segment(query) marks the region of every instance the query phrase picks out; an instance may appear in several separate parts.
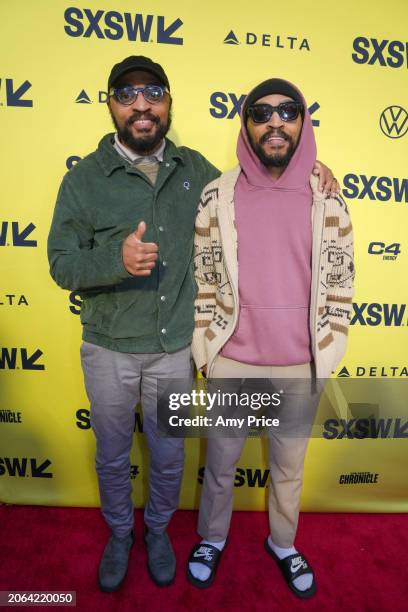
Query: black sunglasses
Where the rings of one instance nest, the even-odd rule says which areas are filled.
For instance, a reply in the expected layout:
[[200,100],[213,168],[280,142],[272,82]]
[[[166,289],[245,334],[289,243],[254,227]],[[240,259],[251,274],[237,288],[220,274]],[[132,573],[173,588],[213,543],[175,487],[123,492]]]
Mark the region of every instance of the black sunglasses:
[[273,106],[269,104],[255,104],[250,106],[247,110],[248,115],[250,116],[254,123],[264,123],[270,120],[274,112],[277,112],[281,120],[286,122],[293,121],[298,117],[299,113],[303,111],[303,105],[300,103],[290,101],[281,103],[277,106]]

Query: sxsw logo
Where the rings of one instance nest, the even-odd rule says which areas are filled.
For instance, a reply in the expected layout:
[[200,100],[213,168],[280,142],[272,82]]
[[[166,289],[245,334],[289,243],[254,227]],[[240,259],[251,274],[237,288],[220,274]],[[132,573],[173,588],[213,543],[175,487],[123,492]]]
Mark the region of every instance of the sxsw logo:
[[309,43],[307,39],[302,37],[290,36],[274,35],[267,33],[261,33],[247,32],[239,38],[232,29],[226,36],[223,41],[224,44],[236,46],[235,45],[244,44],[254,46],[252,45],[257,45],[265,47],[273,47],[281,49],[300,50],[305,50],[310,51]]
[[[255,468],[257,469],[247,468],[245,469],[237,467],[235,472],[234,487],[241,487],[245,485],[251,488],[265,488],[267,485],[270,473],[269,469],[263,469]],[[205,470],[205,466],[199,468],[198,473],[198,482],[203,485]]]
[[79,293],[75,292],[71,292],[69,295],[69,300],[71,305],[69,309],[71,313],[76,315],[80,315],[81,310],[82,300]]
[[[91,429],[90,414],[90,409],[82,408],[77,410],[75,414],[76,418],[76,424],[77,428],[83,430],[87,430]],[[142,416],[140,412],[135,410],[134,428],[133,430],[134,432],[143,433],[143,423]]]
[[[93,101],[88,94],[83,88],[79,93],[75,99],[75,103],[80,104],[91,104],[94,102]],[[97,101],[100,103],[105,104],[108,100],[108,93],[105,91],[100,90],[97,95]]]
[[[232,119],[236,116],[239,116],[243,104],[247,94],[226,93],[221,91],[216,91],[211,94],[210,99],[211,106],[209,109],[211,116],[217,119]],[[308,109],[310,114],[312,115],[321,107],[316,101]],[[320,121],[316,119],[312,119],[312,123],[315,127],[320,125]]]
[[368,377],[395,378],[408,377],[408,366],[369,366],[356,366],[356,368],[352,369],[345,366],[341,369],[337,375],[337,377],[347,378],[352,377]]
[[68,36],[89,38],[93,36],[99,39],[106,39],[114,41],[125,38],[129,41],[145,42],[155,42],[162,44],[183,45],[183,38],[175,35],[183,24],[180,17],[170,22],[163,16],[145,15],[138,13],[120,12],[115,10],[109,11],[85,8],[69,7],[64,12],[65,25],[64,30]]
[[53,478],[53,473],[46,471],[52,463],[49,459],[46,459],[40,463],[36,458],[1,457],[0,460],[0,476],[22,477],[45,478]]
[[372,65],[377,64],[384,67],[397,68],[404,66],[408,68],[408,42],[383,40],[372,38],[360,37],[354,38],[353,45],[353,49],[352,58],[355,63]]
[[[13,79],[8,78],[4,79],[0,78],[0,90],[5,89],[5,102],[7,106],[12,107],[33,107],[33,100],[23,97],[30,88],[31,88],[32,84],[27,80],[21,83],[21,82],[16,83]],[[2,102],[0,102],[0,106],[4,106]],[[4,82],[5,86],[3,89],[3,83]]]
[[32,222],[23,228],[19,222],[14,222],[2,221],[0,227],[0,246],[30,247],[37,247],[37,241],[30,238],[29,237],[36,227]]
[[404,418],[374,418],[333,419],[326,420],[324,424],[323,438],[327,440],[340,439],[364,439],[371,438],[375,439],[396,438],[408,438],[408,420]]
[[382,176],[374,176],[360,175],[349,173],[344,176],[343,183],[344,187],[342,192],[345,197],[352,199],[368,199],[372,201],[387,201],[392,200],[396,202],[403,202],[408,203],[408,178],[402,178]]
[[383,134],[392,139],[396,139],[400,138],[406,134],[408,130],[408,113],[403,107],[396,105],[387,107],[381,114],[380,119],[380,127]]
[[368,247],[368,254],[372,255],[381,256],[383,260],[387,260],[396,261],[397,257],[401,252],[400,243],[395,243],[387,244],[383,242],[371,242]]
[[32,352],[25,348],[8,348],[2,347],[0,350],[0,370],[15,370],[19,369],[24,370],[45,370],[44,364],[38,362],[43,353],[39,348]]
[[350,323],[351,325],[374,326],[382,325],[387,326],[406,326],[406,304],[395,304],[363,303],[361,304],[353,303],[353,317]]

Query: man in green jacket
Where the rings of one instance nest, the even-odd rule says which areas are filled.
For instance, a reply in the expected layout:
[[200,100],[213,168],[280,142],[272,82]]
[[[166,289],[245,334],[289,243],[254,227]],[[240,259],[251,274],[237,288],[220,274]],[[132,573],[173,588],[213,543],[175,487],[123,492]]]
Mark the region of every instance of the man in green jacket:
[[[83,326],[82,365],[87,393],[91,404],[91,423],[97,442],[96,458],[102,513],[112,531],[99,566],[99,585],[103,591],[117,591],[126,576],[129,552],[133,542],[133,514],[129,455],[133,437],[135,405],[141,400],[143,412],[143,426],[150,454],[149,497],[144,514],[148,567],[151,576],[158,585],[169,585],[175,577],[176,560],[165,529],[178,504],[183,465],[183,440],[157,436],[156,417],[158,380],[179,378],[190,392],[192,382],[191,339],[194,327],[194,301],[196,290],[192,264],[194,225],[198,201],[203,187],[220,174],[200,153],[185,147],[178,147],[166,137],[171,121],[170,85],[162,66],[143,56],[131,56],[113,67],[108,81],[109,97],[108,107],[117,132],[103,137],[96,151],[84,158],[64,177],[58,196],[48,242],[51,275],[61,288],[79,292],[82,298],[81,319]],[[332,174],[323,167],[321,183],[328,177],[327,188],[332,184]]]

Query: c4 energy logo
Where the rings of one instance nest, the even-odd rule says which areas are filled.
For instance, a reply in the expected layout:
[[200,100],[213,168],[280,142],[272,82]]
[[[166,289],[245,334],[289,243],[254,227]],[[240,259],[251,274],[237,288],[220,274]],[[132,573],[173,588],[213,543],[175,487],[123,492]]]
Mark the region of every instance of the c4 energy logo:
[[45,478],[53,478],[53,473],[46,471],[52,463],[49,459],[39,461],[37,458],[3,457],[0,460],[0,476],[22,477]]
[[403,202],[408,204],[408,178],[402,178],[382,176],[375,176],[359,175],[350,173],[345,175],[343,181],[344,187],[342,192],[345,197],[351,199],[367,199],[373,201],[387,202],[391,200],[399,203]]
[[393,68],[408,67],[408,42],[383,40],[378,40],[374,38],[360,37],[354,38],[353,45],[353,49],[352,58],[355,63],[372,65],[376,64],[380,66]]
[[14,222],[2,221],[0,227],[0,246],[30,247],[37,247],[37,241],[29,238],[36,227],[32,222],[23,228],[19,222]]
[[408,113],[402,106],[394,105],[386,108],[382,113],[380,117],[380,127],[382,132],[388,137],[394,139],[400,138],[406,134],[408,130]]
[[398,327],[406,325],[406,318],[405,314],[406,310],[406,304],[395,304],[363,303],[361,304],[353,303],[353,317],[350,323],[351,325],[374,326],[382,325],[387,326],[396,326]]
[[368,254],[378,256],[379,254],[382,258],[384,260],[396,261],[397,257],[401,252],[400,243],[395,243],[387,244],[383,242],[370,242],[368,248]]
[[[243,104],[247,94],[238,94],[231,92],[228,93],[220,91],[216,91],[211,94],[210,99],[211,106],[209,109],[211,116],[217,119],[232,119],[240,114],[242,105]],[[321,106],[315,101],[308,109],[310,114],[313,115]],[[316,127],[320,125],[320,121],[312,118],[312,124]]]
[[304,50],[310,51],[310,47],[308,39],[302,36],[290,36],[279,34],[246,32],[238,37],[235,31],[230,30],[223,40],[223,44],[234,45],[238,45],[243,44],[251,46],[256,45],[264,47],[273,47],[278,49],[297,50],[299,51]]
[[0,370],[45,370],[45,365],[39,362],[43,352],[39,349],[31,351],[25,348],[10,348],[2,347],[0,350]]
[[145,15],[137,13],[119,12],[114,10],[108,11],[84,8],[70,7],[65,10],[64,16],[65,22],[64,30],[68,36],[89,38],[93,37],[115,41],[126,37],[128,41],[147,42],[156,42],[161,44],[183,45],[183,38],[175,35],[184,23],[179,17],[171,22],[164,16]]
[[9,78],[4,79],[0,78],[0,90],[3,90],[3,83],[5,83],[5,103],[0,102],[0,106],[6,105],[10,107],[33,107],[33,99],[22,98],[25,94],[31,87],[31,83],[27,80],[19,84],[15,84],[14,80]]

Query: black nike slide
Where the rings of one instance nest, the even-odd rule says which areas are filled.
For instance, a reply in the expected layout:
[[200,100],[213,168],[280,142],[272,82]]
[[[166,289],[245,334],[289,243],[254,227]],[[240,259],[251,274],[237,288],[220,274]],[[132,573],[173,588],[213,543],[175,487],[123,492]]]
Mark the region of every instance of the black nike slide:
[[[314,573],[304,556],[300,553],[296,553],[280,560],[270,547],[268,541],[267,537],[264,544],[266,552],[276,561],[283,575],[285,580],[292,592],[300,598],[306,599],[312,597],[316,592],[316,585]],[[293,583],[295,579],[304,574],[312,574],[313,580],[312,584],[309,589],[303,590],[298,589]]]
[[[199,588],[203,589],[208,587],[213,583],[218,565],[223,551],[225,548],[221,551],[213,545],[199,543],[194,546],[189,557],[187,567],[187,578],[190,583]],[[207,580],[203,581],[196,578],[191,572],[189,568],[189,563],[199,563],[204,565],[209,568],[211,572]]]

